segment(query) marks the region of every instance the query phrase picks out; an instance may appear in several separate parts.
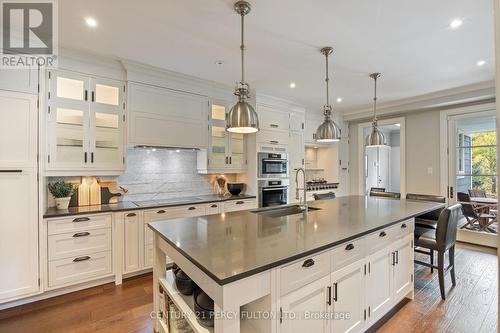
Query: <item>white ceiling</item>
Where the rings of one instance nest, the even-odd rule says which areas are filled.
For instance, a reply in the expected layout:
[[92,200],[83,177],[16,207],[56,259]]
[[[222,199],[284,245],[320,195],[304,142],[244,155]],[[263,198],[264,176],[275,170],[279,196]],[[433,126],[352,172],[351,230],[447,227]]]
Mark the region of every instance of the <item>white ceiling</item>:
[[[257,91],[279,97],[290,99],[310,107],[312,112],[319,112],[325,102],[324,81],[324,58],[318,51],[321,46],[332,45],[335,50],[331,58],[332,96],[344,98],[342,103],[333,102],[335,109],[344,112],[353,111],[370,106],[374,85],[368,74],[377,70],[383,74],[379,82],[379,100],[381,104],[465,85],[494,80],[494,39],[492,1],[488,0],[313,0],[250,0],[253,8],[246,20],[247,80]],[[152,0],[146,1],[126,0],[61,0],[59,4],[59,37],[61,46],[140,62],[231,85],[239,79],[239,16],[233,12],[231,0]],[[86,16],[94,16],[98,22],[97,29],[91,29],[83,22]],[[453,18],[461,18],[465,23],[454,31],[447,26]],[[481,59],[486,60],[486,65],[479,67],[475,64]],[[288,87],[292,80],[298,86],[293,90]],[[217,60],[224,60],[224,65],[218,66],[213,63]]]

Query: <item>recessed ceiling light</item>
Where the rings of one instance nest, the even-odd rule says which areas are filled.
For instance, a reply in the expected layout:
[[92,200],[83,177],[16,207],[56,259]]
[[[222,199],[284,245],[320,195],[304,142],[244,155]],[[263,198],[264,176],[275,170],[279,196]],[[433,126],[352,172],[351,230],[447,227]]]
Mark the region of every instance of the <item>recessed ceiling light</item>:
[[455,29],[459,27],[463,24],[463,20],[459,19],[455,19],[451,21],[450,25],[449,25],[451,29]]
[[486,61],[484,60],[480,60],[477,62],[477,66],[482,66],[486,64]]
[[86,19],[85,17],[85,21],[88,26],[93,28],[97,26],[97,22],[95,18],[91,17],[87,17]]
[[289,88],[293,88],[292,89],[296,87],[296,84],[293,82],[291,82],[289,86],[291,87]]
[[341,99],[340,97],[335,100],[339,103],[343,102],[342,101],[342,97]]

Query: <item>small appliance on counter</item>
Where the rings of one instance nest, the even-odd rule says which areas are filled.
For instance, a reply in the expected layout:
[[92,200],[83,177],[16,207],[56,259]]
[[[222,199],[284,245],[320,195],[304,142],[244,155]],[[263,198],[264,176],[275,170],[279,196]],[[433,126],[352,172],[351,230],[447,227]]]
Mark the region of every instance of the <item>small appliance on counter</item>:
[[273,206],[284,205],[288,204],[288,195],[289,179],[268,179],[264,180],[258,180],[259,202],[259,207],[268,207]]

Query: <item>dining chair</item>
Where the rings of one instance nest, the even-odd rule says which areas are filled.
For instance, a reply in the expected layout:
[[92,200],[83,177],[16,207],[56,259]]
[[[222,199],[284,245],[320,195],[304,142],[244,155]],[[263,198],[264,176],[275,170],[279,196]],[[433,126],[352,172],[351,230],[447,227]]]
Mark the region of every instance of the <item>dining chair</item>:
[[371,191],[370,194],[370,196],[379,197],[392,198],[396,199],[400,199],[401,198],[401,194],[396,192],[383,192]]
[[336,197],[335,193],[333,192],[327,192],[329,193],[313,194],[314,199],[317,200],[326,200],[335,199]]
[[385,188],[377,187],[371,187],[370,190],[370,192],[385,192],[386,190]]
[[[460,228],[467,228],[470,224],[470,228],[478,230],[485,230],[496,220],[496,216],[489,213],[489,205],[484,205],[471,201],[471,198],[469,194],[464,192],[458,192],[457,197],[458,201],[462,204],[462,212],[467,221],[467,223]],[[485,222],[481,222],[482,218]]]
[[[456,282],[454,260],[456,237],[460,212],[461,208],[461,204],[456,204],[442,210],[439,217],[436,230],[418,227],[415,229],[425,229],[415,233],[421,236],[415,237],[415,252],[426,254],[432,257],[435,250],[438,254],[438,264],[436,267],[431,260],[431,263],[425,262],[415,259],[415,263],[424,266],[437,269],[438,273],[441,297],[444,301],[446,297],[445,292],[444,275],[450,270],[452,285],[455,286]],[[445,268],[444,264],[445,254],[448,250],[449,256],[449,265]],[[425,251],[426,248],[429,252]]]
[[[415,217],[415,225],[426,228],[436,229],[439,216],[441,212],[444,208],[440,208],[419,216]],[[427,201],[441,203],[446,203],[446,198],[443,196],[432,195],[420,194],[408,193],[405,198],[408,200]]]
[[485,190],[479,189],[475,188],[477,189],[470,189],[468,190],[470,197],[486,198],[487,196]]

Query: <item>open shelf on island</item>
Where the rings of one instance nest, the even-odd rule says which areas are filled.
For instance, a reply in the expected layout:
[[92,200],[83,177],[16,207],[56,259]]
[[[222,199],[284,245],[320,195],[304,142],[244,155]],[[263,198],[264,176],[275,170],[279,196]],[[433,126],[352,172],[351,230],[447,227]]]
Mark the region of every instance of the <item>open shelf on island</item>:
[[169,269],[166,274],[166,279],[160,279],[159,281],[162,286],[165,290],[168,296],[177,307],[185,316],[187,321],[195,333],[213,333],[215,328],[211,328],[203,326],[199,323],[193,310],[194,306],[194,300],[192,295],[184,295],[179,292],[176,287],[173,272]]

